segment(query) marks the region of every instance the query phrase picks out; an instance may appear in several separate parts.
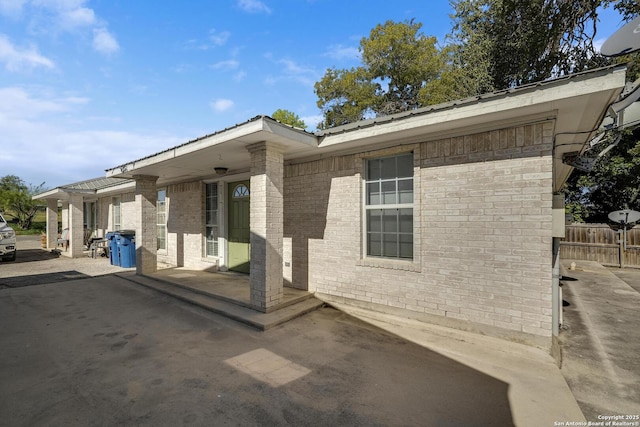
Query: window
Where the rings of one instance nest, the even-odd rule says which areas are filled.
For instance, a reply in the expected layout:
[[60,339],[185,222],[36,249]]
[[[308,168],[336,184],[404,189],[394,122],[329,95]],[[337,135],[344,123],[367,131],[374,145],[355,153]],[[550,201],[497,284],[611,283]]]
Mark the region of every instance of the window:
[[413,259],[413,152],[394,156],[366,160],[365,183],[365,213],[366,229],[365,244],[367,256],[404,259]]
[[112,226],[113,230],[121,230],[121,199],[118,195],[118,197],[112,197]]
[[219,237],[218,214],[218,183],[206,183],[205,206],[205,216],[206,228],[205,232],[206,238],[206,256],[219,256],[218,237]]
[[249,190],[246,185],[242,184],[239,184],[234,188],[233,195],[234,198],[240,198],[249,197]]
[[167,220],[166,211],[166,190],[159,190],[157,194],[157,205],[156,203],[157,211],[157,250],[167,250],[167,228],[166,224]]

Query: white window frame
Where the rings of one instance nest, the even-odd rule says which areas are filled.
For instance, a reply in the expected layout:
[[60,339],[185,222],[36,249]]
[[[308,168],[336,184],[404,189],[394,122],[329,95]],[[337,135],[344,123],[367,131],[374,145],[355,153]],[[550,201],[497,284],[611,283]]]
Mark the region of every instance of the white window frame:
[[114,231],[121,230],[122,224],[121,219],[121,196],[114,196],[112,199],[112,227]]
[[[157,251],[164,252],[168,251],[168,232],[167,228],[168,216],[168,209],[167,202],[168,194],[166,188],[157,189],[156,212],[156,229]],[[164,194],[163,200],[161,202],[160,193]],[[160,244],[162,239],[164,242],[164,248]]]
[[[381,259],[412,262],[416,259],[415,248],[415,223],[416,219],[415,208],[416,177],[413,165],[414,152],[402,152],[391,155],[383,155],[364,159],[363,202],[363,257],[366,259]],[[386,232],[381,229],[379,233],[374,233],[380,235],[380,254],[371,254],[369,242],[370,238],[370,234],[375,234],[369,231],[369,212],[378,210],[385,211],[396,211],[399,216],[401,210],[411,210],[412,223],[409,231],[401,231],[401,227],[400,218],[398,218],[398,229],[394,232]],[[369,164],[373,161],[379,161],[385,159],[397,159],[404,156],[411,158],[411,177],[400,177],[396,173],[394,178],[382,178],[370,179],[369,174]],[[384,193],[382,190],[382,183],[395,183],[395,193],[396,203],[384,203]],[[390,256],[384,253],[384,237],[395,233],[396,247],[396,256]],[[407,202],[399,203],[400,191],[400,182],[411,182],[411,203]],[[369,204],[368,190],[369,184],[378,184],[380,189],[379,194],[381,203],[373,204]],[[401,241],[401,236],[410,236],[411,252],[411,256],[402,256]],[[381,228],[383,220],[381,216]]]
[[[220,241],[221,233],[221,210],[220,208],[221,194],[219,182],[210,182],[205,184],[204,223],[205,227],[204,234],[205,246],[204,250],[206,258],[220,258],[222,254]],[[215,209],[209,209],[209,188],[215,188],[216,192],[215,199]],[[209,222],[209,211],[215,212],[216,221],[212,223]],[[210,227],[214,229],[215,239],[210,240],[208,232]],[[209,254],[209,245],[210,241],[213,244],[213,254]]]

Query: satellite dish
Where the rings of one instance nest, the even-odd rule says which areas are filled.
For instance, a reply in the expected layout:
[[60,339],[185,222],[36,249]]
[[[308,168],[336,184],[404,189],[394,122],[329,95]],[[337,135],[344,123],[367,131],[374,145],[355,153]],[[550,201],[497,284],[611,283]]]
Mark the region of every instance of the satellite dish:
[[610,106],[613,111],[617,114],[621,111],[625,110],[629,106],[640,99],[640,84],[633,88],[633,90],[622,99],[614,103]]
[[615,57],[631,53],[639,49],[640,49],[640,16],[639,16],[626,24],[607,39],[600,49],[600,53],[605,56]]
[[621,224],[625,224],[632,223],[636,222],[640,220],[640,212],[628,209],[624,209],[626,210],[621,210],[612,212],[608,214],[608,218],[613,222]]
[[593,157],[582,156],[577,152],[570,152],[563,154],[562,162],[581,171],[590,172],[593,168],[597,159],[599,158]]

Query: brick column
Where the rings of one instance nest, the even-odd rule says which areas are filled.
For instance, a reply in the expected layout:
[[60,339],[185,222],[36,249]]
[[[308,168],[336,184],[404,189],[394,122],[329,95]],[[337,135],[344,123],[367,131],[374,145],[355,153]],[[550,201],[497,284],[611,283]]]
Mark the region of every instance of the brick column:
[[135,206],[136,218],[135,222],[136,268],[136,274],[140,275],[154,273],[157,269],[157,214],[156,207],[157,199],[156,176],[135,175],[134,178],[136,183],[135,198]]
[[69,193],[68,219],[69,237],[69,247],[67,253],[61,252],[71,257],[80,257],[83,255],[84,243],[84,220],[83,216],[84,212],[83,207],[83,198],[81,194],[75,193]]
[[56,241],[58,233],[58,199],[47,199],[46,214],[46,225],[47,247],[49,249],[54,249],[56,246]]
[[282,257],[283,223],[283,150],[278,144],[267,142],[261,142],[247,147],[251,155],[250,206],[250,242],[251,246],[250,259],[250,289],[251,303],[254,308],[264,312],[268,312],[282,301],[283,295],[283,274]]

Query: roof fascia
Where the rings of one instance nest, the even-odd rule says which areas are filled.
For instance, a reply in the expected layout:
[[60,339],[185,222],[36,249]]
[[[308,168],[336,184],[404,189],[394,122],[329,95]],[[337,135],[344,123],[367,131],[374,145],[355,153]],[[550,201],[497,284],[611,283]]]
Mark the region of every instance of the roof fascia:
[[571,78],[548,82],[542,85],[526,88],[499,96],[445,108],[407,116],[385,122],[371,123],[361,128],[352,128],[339,133],[325,135],[321,137],[320,148],[326,148],[340,144],[357,145],[358,141],[362,141],[362,145],[367,145],[370,138],[381,138],[387,135],[405,133],[424,127],[423,137],[428,137],[428,134],[441,132],[462,127],[472,127],[486,125],[490,121],[507,121],[520,116],[536,113],[536,107],[546,106],[547,111],[558,110],[563,107],[570,108],[571,98],[598,92],[620,90],[624,86],[625,72],[624,68],[619,68],[603,70],[598,73],[580,75]]

